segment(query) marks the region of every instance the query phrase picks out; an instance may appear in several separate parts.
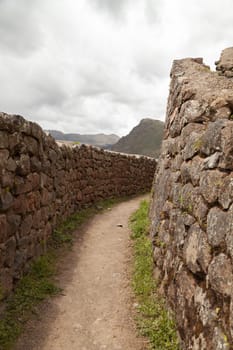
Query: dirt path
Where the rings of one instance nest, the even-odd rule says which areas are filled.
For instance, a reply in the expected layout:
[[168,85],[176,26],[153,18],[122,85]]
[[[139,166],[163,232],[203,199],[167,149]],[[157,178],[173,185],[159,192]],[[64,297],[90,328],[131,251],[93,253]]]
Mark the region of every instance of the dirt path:
[[[17,344],[14,350],[127,350],[141,350],[146,349],[145,340],[137,338],[135,327],[132,317],[132,297],[129,276],[131,253],[128,224],[129,216],[138,208],[140,201],[145,197],[139,197],[120,204],[109,210],[95,216],[86,227],[82,235],[75,243],[71,253],[64,260],[60,278],[61,286],[64,290],[62,295],[52,299],[43,308],[43,316],[29,324],[26,331]],[[123,227],[118,226],[120,223]]]

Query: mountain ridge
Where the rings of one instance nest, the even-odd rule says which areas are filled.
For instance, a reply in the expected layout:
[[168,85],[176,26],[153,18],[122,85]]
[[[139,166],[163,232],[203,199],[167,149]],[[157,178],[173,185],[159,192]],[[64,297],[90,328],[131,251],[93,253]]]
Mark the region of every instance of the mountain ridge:
[[89,134],[69,133],[64,133],[60,131],[56,130],[44,130],[48,133],[53,137],[56,139],[54,140],[62,141],[77,142],[98,146],[108,146],[116,143],[120,138],[118,135],[114,134],[103,134],[105,133]]
[[139,123],[139,124],[132,129],[129,134],[120,138],[118,142],[111,147],[111,150],[120,152],[124,153],[145,155],[156,158],[159,156],[160,148],[163,136],[164,122],[156,119],[148,118],[143,118]]

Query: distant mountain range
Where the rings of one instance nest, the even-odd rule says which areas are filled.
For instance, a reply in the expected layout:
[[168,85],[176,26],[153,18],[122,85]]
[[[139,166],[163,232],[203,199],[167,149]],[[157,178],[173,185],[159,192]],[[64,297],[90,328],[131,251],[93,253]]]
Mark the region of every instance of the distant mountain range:
[[156,158],[159,156],[160,148],[162,140],[163,134],[164,123],[158,120],[147,118],[141,120],[139,124],[131,130],[129,134],[121,138],[114,134],[107,135],[105,134],[82,134],[70,133],[66,134],[62,132],[55,130],[46,130],[46,132],[51,134],[51,136],[62,143],[72,144],[76,142],[93,145],[102,148],[124,153],[144,155]]
[[154,119],[146,118],[141,120],[139,124],[135,127],[132,130],[128,135],[121,138],[116,144],[111,147],[111,150],[125,153],[134,154],[139,154],[148,156],[156,158],[159,156],[160,148],[163,136],[164,122]]
[[104,134],[83,134],[70,133],[66,134],[62,132],[55,130],[46,130],[47,133],[51,134],[52,138],[53,136],[55,140],[61,141],[78,142],[86,144],[94,145],[95,146],[108,148],[119,140],[119,136],[112,134],[108,135]]

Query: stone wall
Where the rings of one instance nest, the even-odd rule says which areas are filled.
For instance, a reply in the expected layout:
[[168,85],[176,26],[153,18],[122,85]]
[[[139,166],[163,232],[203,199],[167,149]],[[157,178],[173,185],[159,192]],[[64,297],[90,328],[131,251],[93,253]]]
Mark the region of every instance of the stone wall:
[[233,68],[233,48],[223,51],[222,60],[217,62],[218,72],[213,72],[202,63],[202,59],[186,59],[174,61],[171,73],[170,95],[169,95],[164,139],[153,186],[153,198],[151,206],[152,234],[154,249],[155,275],[159,282],[161,293],[165,294],[168,304],[174,312],[183,349],[208,350],[233,349],[233,81],[231,72]]
[[37,124],[29,122],[19,116],[11,116],[1,113],[0,118],[0,285],[6,294],[11,290],[15,280],[19,279],[33,257],[42,254],[46,247],[46,242],[52,231],[57,224],[79,209],[106,198],[131,195],[150,190],[154,174],[156,163],[154,159],[146,157],[130,156],[106,151],[93,147],[83,145],[72,148],[64,146],[59,147],[51,136],[47,136]]

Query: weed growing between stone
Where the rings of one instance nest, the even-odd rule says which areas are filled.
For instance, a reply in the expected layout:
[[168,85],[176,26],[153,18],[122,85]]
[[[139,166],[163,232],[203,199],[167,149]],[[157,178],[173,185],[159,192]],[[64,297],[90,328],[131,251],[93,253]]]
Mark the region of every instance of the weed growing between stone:
[[79,211],[64,222],[56,229],[54,231],[51,238],[48,243],[47,254],[40,257],[31,264],[30,270],[20,281],[16,287],[15,290],[5,303],[5,309],[2,316],[0,314],[0,350],[10,350],[22,331],[25,323],[33,314],[37,314],[38,305],[47,298],[58,294],[62,291],[55,283],[54,278],[57,272],[56,264],[61,253],[66,248],[70,248],[73,241],[73,231],[99,211],[105,209],[122,200],[122,199],[115,200],[112,199],[106,200],[93,207]]
[[156,282],[153,277],[153,268],[152,249],[151,242],[148,236],[149,229],[148,208],[148,201],[142,201],[139,209],[131,217],[132,238],[134,241],[134,262],[133,283],[133,287],[139,305],[137,309],[137,325],[142,335],[148,337],[150,344],[150,348],[154,350],[178,350],[179,348],[177,335],[175,325],[172,319],[169,315],[166,309],[164,300],[157,294]]

